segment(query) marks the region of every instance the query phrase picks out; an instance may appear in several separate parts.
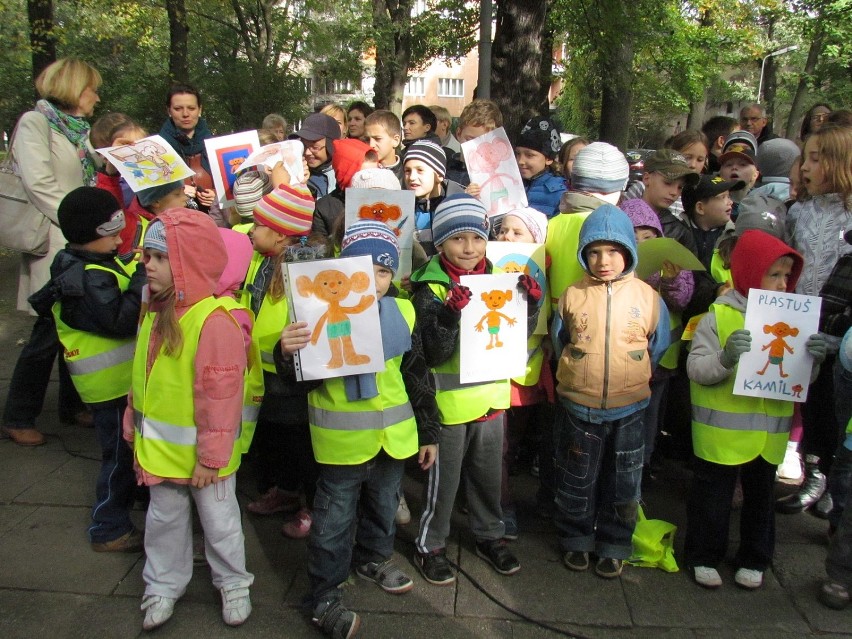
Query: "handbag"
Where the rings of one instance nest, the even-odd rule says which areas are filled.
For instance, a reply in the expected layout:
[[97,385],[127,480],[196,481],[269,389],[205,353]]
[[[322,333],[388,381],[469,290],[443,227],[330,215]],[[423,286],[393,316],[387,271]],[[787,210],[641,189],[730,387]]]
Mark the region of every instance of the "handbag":
[[[16,170],[13,153],[13,147],[17,124],[9,143],[9,151],[0,165],[0,246],[38,256],[45,255],[48,251],[51,220],[31,203],[22,181]],[[52,135],[48,130],[48,142],[49,148]]]

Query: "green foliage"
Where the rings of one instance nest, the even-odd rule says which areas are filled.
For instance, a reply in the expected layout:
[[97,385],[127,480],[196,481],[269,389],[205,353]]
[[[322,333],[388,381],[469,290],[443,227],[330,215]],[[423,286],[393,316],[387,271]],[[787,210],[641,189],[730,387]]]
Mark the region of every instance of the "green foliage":
[[411,31],[412,52],[411,70],[421,70],[435,58],[457,62],[477,45],[479,12],[478,3],[467,3],[456,0],[439,0],[429,5],[429,9],[412,20]]

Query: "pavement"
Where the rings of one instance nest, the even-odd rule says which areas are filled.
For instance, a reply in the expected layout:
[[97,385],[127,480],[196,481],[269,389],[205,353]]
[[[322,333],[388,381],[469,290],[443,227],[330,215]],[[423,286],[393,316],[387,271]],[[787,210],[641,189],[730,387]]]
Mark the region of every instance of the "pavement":
[[[852,637],[852,608],[838,613],[817,603],[816,592],[823,573],[827,524],[808,514],[778,517],[776,558],[763,588],[752,592],[734,587],[732,567],[722,566],[723,587],[712,592],[699,587],[685,573],[627,566],[619,580],[602,580],[591,572],[573,573],[562,566],[552,524],[533,515],[536,480],[528,475],[512,476],[512,490],[517,501],[521,535],[511,546],[523,564],[519,574],[502,578],[475,555],[473,540],[460,513],[455,516],[448,555],[465,571],[451,588],[427,585],[411,562],[421,486],[415,470],[404,481],[415,521],[399,529],[395,559],[415,580],[415,590],[401,596],[388,595],[369,582],[354,578],[345,588],[345,602],[363,616],[359,637],[385,639],[458,638],[543,639],[563,636],[693,639],[727,638]],[[0,638],[121,638],[143,636],[141,628],[142,555],[97,554],[90,549],[86,536],[98,465],[98,448],[92,430],[58,423],[54,377],[38,426],[49,437],[46,445],[29,450],[0,439]],[[207,566],[197,566],[188,591],[176,606],[174,617],[152,636],[164,638],[272,637],[313,638],[320,636],[298,607],[307,586],[304,541],[288,540],[280,534],[281,518],[244,515],[248,567],[256,577],[251,591],[254,613],[240,629],[229,628],[221,622],[219,594],[212,587]],[[0,251],[0,374],[0,402],[5,402],[11,372],[33,322],[25,314],[14,311],[18,256]],[[681,558],[689,472],[683,464],[669,461],[643,496],[646,515],[679,525],[674,547]],[[254,497],[254,482],[247,467],[237,477],[242,504]],[[736,548],[738,522],[733,518],[731,548]],[[139,526],[144,524],[143,510],[133,512]]]

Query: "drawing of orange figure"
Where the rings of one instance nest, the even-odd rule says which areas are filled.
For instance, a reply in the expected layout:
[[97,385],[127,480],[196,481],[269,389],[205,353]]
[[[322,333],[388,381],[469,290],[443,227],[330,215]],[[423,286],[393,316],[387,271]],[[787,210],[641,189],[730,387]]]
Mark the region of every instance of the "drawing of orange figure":
[[332,356],[327,365],[329,369],[341,368],[344,364],[358,365],[370,363],[370,356],[356,353],[352,340],[350,315],[361,313],[372,305],[376,298],[372,295],[363,295],[355,306],[344,306],[340,303],[347,298],[351,292],[361,293],[369,288],[370,278],[365,272],[356,272],[350,277],[341,271],[330,269],[318,272],[313,280],[304,275],[297,278],[296,284],[299,294],[303,297],[315,296],[328,304],[328,308],[319,319],[311,335],[311,344],[317,344],[322,326],[328,321],[326,332]]
[[369,205],[364,205],[359,208],[357,216],[359,219],[380,221],[388,225],[398,238],[401,233],[400,227],[405,221],[404,219],[396,225],[391,223],[398,220],[402,217],[402,212],[400,207],[396,205],[391,205],[384,202],[377,202]]
[[784,322],[777,322],[776,324],[770,325],[764,325],[763,330],[765,334],[771,334],[776,337],[767,344],[763,346],[761,350],[768,350],[768,359],[763,369],[756,373],[762,376],[770,364],[778,364],[781,378],[790,377],[783,372],[783,361],[785,350],[792,354],[794,353],[794,349],[788,345],[784,338],[789,336],[796,337],[799,333],[799,329],[788,325]]
[[498,311],[508,302],[512,300],[513,294],[511,290],[501,291],[499,289],[481,293],[481,299],[490,310],[486,312],[476,325],[476,329],[479,333],[483,330],[486,323],[490,337],[489,343],[486,347],[486,350],[490,350],[496,347],[502,347],[504,343],[499,340],[499,334],[501,322],[501,318],[506,320],[509,327],[513,326],[517,321]]

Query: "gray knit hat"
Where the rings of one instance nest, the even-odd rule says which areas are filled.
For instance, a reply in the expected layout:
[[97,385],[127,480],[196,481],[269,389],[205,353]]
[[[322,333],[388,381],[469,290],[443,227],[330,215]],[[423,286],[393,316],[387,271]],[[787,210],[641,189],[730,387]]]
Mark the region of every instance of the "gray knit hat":
[[252,214],[255,207],[262,197],[270,193],[273,189],[273,185],[268,175],[262,171],[250,170],[242,173],[238,176],[233,185],[232,190],[237,211],[242,218],[252,218]]
[[579,151],[575,159],[571,173],[571,190],[604,194],[620,192],[624,190],[629,176],[629,168],[625,155],[614,146],[603,142],[593,142]]
[[489,222],[487,216],[487,210],[480,200],[464,193],[447,196],[436,208],[432,222],[433,241],[434,245],[438,246],[455,234],[465,232],[473,232],[487,241],[489,232]]
[[753,191],[746,196],[739,204],[735,227],[734,235],[738,237],[748,230],[754,229],[763,231],[783,241],[785,234],[787,210],[785,203],[778,199],[761,193]]
[[757,165],[762,178],[780,178],[789,179],[791,169],[797,158],[802,154],[796,142],[783,138],[777,138],[766,141],[759,146],[757,153]]

